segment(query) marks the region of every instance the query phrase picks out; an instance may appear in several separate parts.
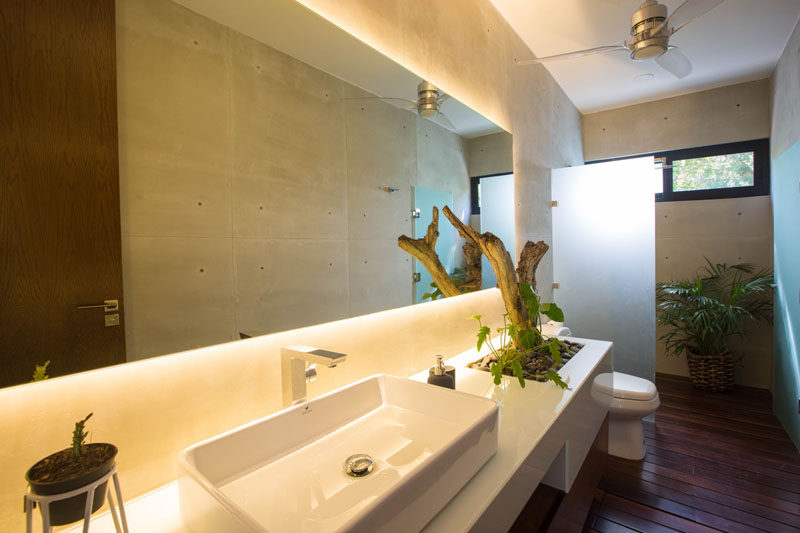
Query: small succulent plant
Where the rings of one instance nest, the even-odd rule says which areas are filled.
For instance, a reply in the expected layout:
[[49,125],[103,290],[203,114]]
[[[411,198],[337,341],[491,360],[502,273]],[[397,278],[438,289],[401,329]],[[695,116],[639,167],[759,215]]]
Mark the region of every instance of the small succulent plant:
[[86,417],[75,424],[75,428],[73,432],[72,443],[72,457],[77,460],[83,453],[83,449],[88,433],[85,429],[85,425],[88,420],[94,413],[89,413]]
[[32,381],[35,382],[45,380],[49,378],[49,376],[47,373],[47,368],[50,363],[50,359],[41,365],[35,364],[35,369],[32,377]]

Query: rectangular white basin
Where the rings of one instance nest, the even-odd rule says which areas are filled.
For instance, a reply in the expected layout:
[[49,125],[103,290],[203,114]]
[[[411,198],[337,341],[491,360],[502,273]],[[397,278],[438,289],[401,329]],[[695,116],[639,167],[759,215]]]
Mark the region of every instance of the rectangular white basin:
[[[498,408],[494,400],[387,375],[376,375],[296,406],[284,410],[189,447],[178,455],[181,511],[187,526],[197,533],[246,532],[418,531],[443,507],[497,450]],[[344,462],[352,454],[368,454],[374,461],[374,470],[362,478],[349,477],[345,472]]]

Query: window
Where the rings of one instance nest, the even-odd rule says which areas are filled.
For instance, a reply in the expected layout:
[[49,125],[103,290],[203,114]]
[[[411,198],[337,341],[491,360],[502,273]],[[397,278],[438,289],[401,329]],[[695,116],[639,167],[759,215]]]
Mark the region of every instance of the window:
[[511,175],[513,172],[505,172],[481,176],[474,176],[470,178],[471,184],[470,192],[471,200],[471,215],[480,215],[481,199],[481,193],[480,180],[488,178]]
[[644,155],[653,155],[662,167],[662,185],[656,194],[656,201],[675,201],[741,197],[748,196],[769,195],[770,186],[769,163],[769,139],[757,140],[670,151]]
[[663,162],[663,192],[655,198],[661,201],[693,200],[764,195],[769,195],[769,139],[758,140],[671,151],[653,154]]
[[754,153],[750,151],[737,153],[687,159],[673,160],[672,167],[673,175],[672,180],[673,192],[715,189],[739,187],[752,187],[754,183]]

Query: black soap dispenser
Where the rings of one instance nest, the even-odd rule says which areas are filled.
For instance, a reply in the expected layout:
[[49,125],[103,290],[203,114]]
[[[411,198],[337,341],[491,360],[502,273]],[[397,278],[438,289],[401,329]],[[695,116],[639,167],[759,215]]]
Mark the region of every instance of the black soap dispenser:
[[436,359],[436,365],[431,369],[432,371],[427,379],[427,383],[452,389],[455,389],[455,381],[453,377],[446,372],[445,366],[443,360],[443,356],[437,354]]

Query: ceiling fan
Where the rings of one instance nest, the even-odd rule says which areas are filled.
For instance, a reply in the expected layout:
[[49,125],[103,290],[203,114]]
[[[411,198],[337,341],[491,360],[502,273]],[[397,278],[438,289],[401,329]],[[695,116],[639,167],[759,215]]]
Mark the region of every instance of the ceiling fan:
[[684,78],[692,72],[692,65],[687,56],[678,48],[670,44],[670,38],[682,28],[720,4],[724,0],[685,0],[669,17],[667,7],[656,0],[645,0],[631,18],[630,40],[625,40],[620,43],[577,51],[527,60],[518,61],[520,65],[533,64],[570,59],[598,53],[626,51],[632,60],[637,61],[653,59],[663,68],[678,78]]
[[418,92],[416,100],[392,97],[377,97],[379,96],[346,98],[347,100],[372,99],[401,102],[400,107],[407,110],[415,111],[421,116],[442,123],[449,129],[455,131],[455,127],[452,123],[444,114],[441,110],[441,105],[451,97],[442,92],[435,86],[429,82],[423,80],[417,87]]

